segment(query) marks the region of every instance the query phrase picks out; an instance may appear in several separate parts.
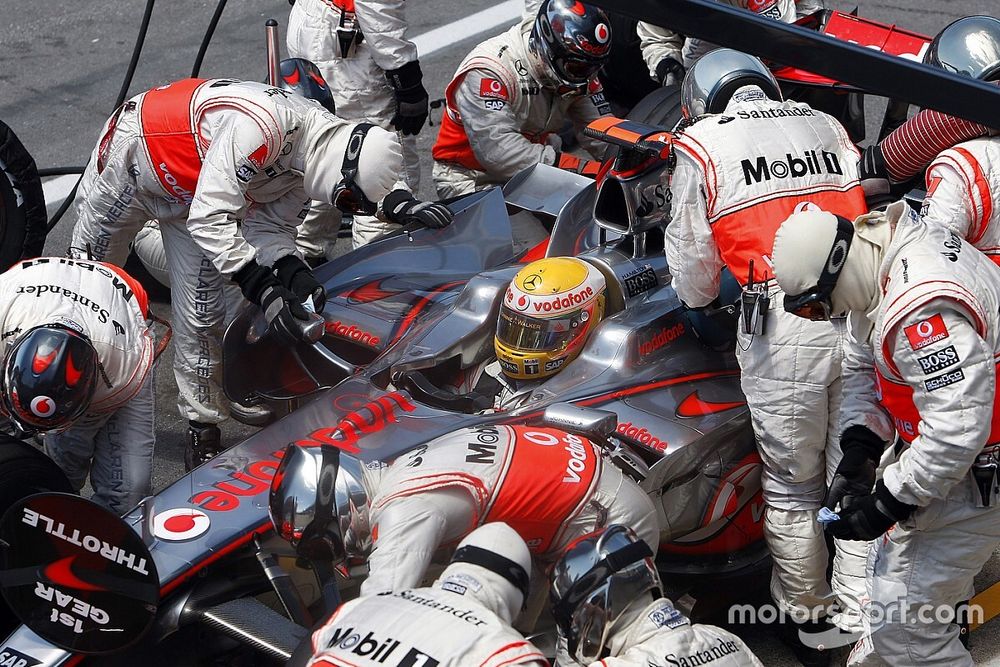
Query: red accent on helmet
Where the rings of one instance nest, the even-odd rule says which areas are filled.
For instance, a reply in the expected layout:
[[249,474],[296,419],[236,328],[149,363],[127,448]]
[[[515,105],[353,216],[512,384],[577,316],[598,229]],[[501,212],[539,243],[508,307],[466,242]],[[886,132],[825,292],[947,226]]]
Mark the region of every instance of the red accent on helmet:
[[67,363],[65,373],[67,385],[71,387],[76,386],[82,375],[82,370],[77,368],[74,364],[72,354],[67,355]]
[[584,16],[586,13],[586,8],[584,4],[576,0],[573,5],[569,7],[570,11],[579,16]]
[[288,84],[292,86],[298,85],[300,78],[300,74],[298,69],[293,69],[291,73],[283,77],[283,80]]
[[44,354],[40,351],[37,351],[32,362],[32,371],[37,375],[42,374],[51,364],[55,358],[59,350],[57,349],[52,349],[48,354]]

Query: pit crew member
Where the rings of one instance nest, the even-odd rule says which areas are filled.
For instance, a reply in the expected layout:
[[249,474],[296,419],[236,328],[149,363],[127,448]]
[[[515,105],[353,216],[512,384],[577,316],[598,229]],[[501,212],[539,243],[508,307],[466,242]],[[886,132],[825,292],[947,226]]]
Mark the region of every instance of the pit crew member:
[[[841,398],[840,363],[843,321],[814,323],[786,314],[780,307],[782,293],[769,283],[771,244],[779,222],[794,210],[820,208],[855,217],[866,210],[857,170],[858,152],[838,121],[801,103],[783,101],[772,73],[755,57],[721,48],[706,55],[689,70],[682,85],[682,108],[690,125],[674,137],[676,164],[671,180],[672,216],[666,231],[666,255],[677,294],[689,307],[707,307],[720,292],[720,273],[724,267],[745,287],[737,353],[758,447],[763,460],[764,533],[774,560],[771,593],[781,610],[795,620],[822,627],[832,598],[827,578],[827,545],[816,517],[840,453],[836,425]],[[832,587],[845,611],[833,619],[847,630],[860,628],[859,599],[863,592],[863,545],[838,543]],[[788,633],[793,650],[812,652],[797,641],[798,633]]]
[[570,545],[553,569],[550,599],[561,642],[573,663],[559,661],[560,667],[576,664],[594,667],[648,667],[652,665],[711,665],[721,667],[758,667],[762,664],[740,638],[721,628],[703,624],[693,624],[662,595],[663,588],[650,547],[625,526],[611,525],[603,531],[584,536]]
[[871,608],[869,633],[852,652],[851,664],[975,664],[960,641],[959,626],[938,613],[918,612],[924,606],[939,612],[971,597],[974,578],[1000,541],[996,473],[1000,423],[996,389],[1000,335],[1000,268],[950,230],[921,220],[903,201],[852,222],[820,211],[793,214],[778,230],[773,257],[778,282],[786,292],[785,309],[808,318],[849,313],[853,351],[845,358],[843,424],[846,428],[862,427],[878,435],[885,446],[898,435],[906,445],[869,492],[858,489],[840,501],[839,518],[826,526],[828,531],[841,540],[875,540],[867,574]]
[[379,201],[382,216],[400,223],[422,214],[424,206],[404,190],[393,190],[401,159],[396,135],[376,127],[342,121],[312,101],[263,84],[225,79],[186,79],[139,94],[124,104],[105,124],[76,196],[77,217],[70,254],[122,264],[137,230],[148,220],[158,219],[171,276],[173,319],[177,340],[174,369],[179,389],[178,409],[190,423],[186,465],[194,467],[222,450],[218,424],[229,415],[220,387],[222,326],[225,314],[223,290],[227,278],[238,284],[245,297],[262,308],[268,319],[291,324],[308,318],[301,301],[311,296],[315,309],[322,310],[326,295],[305,264],[295,256],[294,236],[309,198],[335,203],[349,209],[375,211]]
[[[362,586],[362,595],[401,590],[420,584],[436,552],[444,553],[476,526],[495,521],[505,521],[519,533],[540,563],[551,563],[562,549],[574,539],[615,522],[630,526],[654,549],[658,544],[658,521],[653,503],[642,489],[615,466],[605,462],[599,449],[586,439],[545,427],[486,425],[456,431],[403,454],[387,465],[363,465],[352,457],[342,456],[336,491],[338,512],[352,562],[367,563],[370,574]],[[530,608],[537,614],[545,598],[543,585]]]
[[425,588],[405,588],[381,595],[363,597],[344,603],[312,637],[314,656],[308,667],[399,665],[434,665],[440,667],[500,667],[510,665],[549,666],[543,654],[510,625],[527,600],[532,559],[526,545],[516,532],[503,522],[488,523],[473,531],[461,541],[449,564],[432,586]]
[[[701,57],[719,46],[700,39],[685,39],[683,35],[662,27],[645,22],[639,22],[636,31],[640,39],[643,57],[647,64],[651,78],[663,86],[676,85],[680,84],[686,71]],[[772,19],[789,23],[822,7],[822,2],[811,0],[719,0],[725,3]]]
[[[407,189],[415,193],[419,190],[420,168],[415,135],[421,131],[428,115],[428,94],[424,87],[416,46],[404,36],[407,28],[403,0],[303,0],[293,4],[289,17],[286,44],[290,56],[313,61],[330,87],[337,115],[346,120],[372,123],[386,130],[397,131],[402,150],[403,168],[398,172]],[[359,215],[354,218],[353,229],[354,247],[358,247],[393,229],[390,224],[376,216]],[[325,229],[316,230],[311,223],[307,227],[310,236],[300,241],[318,249],[322,240],[316,236]]]
[[0,276],[0,353],[3,359],[2,414],[24,433],[43,433],[44,448],[77,490],[82,489],[89,473],[95,501],[122,515],[150,493],[154,439],[154,398],[152,376],[155,342],[150,326],[146,294],[140,284],[118,267],[96,262],[58,258],[39,258],[20,262]]
[[583,147],[595,158],[602,156],[606,146],[581,134],[584,128],[594,119],[611,112],[596,74],[608,57],[612,38],[609,20],[603,11],[575,0],[544,0],[533,24],[522,23],[476,47],[461,63],[446,91],[446,110],[433,151],[435,184],[440,198],[450,198],[505,183],[516,173],[538,162],[594,176],[601,164],[595,160],[585,160],[561,151],[560,131],[570,121]]

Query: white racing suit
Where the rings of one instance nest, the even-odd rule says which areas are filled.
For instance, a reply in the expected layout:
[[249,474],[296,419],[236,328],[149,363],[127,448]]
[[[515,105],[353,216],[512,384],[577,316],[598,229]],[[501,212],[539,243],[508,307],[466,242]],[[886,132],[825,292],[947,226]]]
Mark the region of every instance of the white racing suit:
[[95,493],[93,499],[122,515],[150,493],[154,441],[153,366],[155,342],[148,321],[148,306],[144,289],[121,269],[101,263],[60,258],[41,258],[20,262],[0,276],[0,359],[5,358],[10,347],[30,328],[51,324],[67,326],[86,335],[97,351],[100,366],[97,386],[89,411],[68,430],[44,435],[45,450],[66,474],[73,487],[81,490],[89,473]]
[[855,647],[850,664],[967,665],[975,664],[960,642],[958,625],[940,620],[956,603],[971,598],[974,578],[1000,542],[1000,506],[993,481],[992,507],[982,507],[971,469],[976,460],[994,460],[1000,439],[1000,409],[995,391],[1000,348],[1000,270],[986,257],[945,228],[923,223],[901,202],[886,213],[898,219],[893,237],[880,266],[878,284],[885,287],[880,307],[867,314],[852,315],[852,331],[864,335],[845,365],[844,426],[865,425],[888,441],[897,433],[908,446],[882,473],[886,488],[898,501],[918,506],[917,511],[876,540],[869,559],[870,633]]
[[607,146],[582,134],[587,124],[611,111],[598,80],[593,80],[585,95],[561,97],[541,73],[534,57],[528,52],[525,28],[517,24],[507,31],[478,45],[460,65],[446,91],[446,106],[437,140],[433,148],[435,185],[440,198],[455,197],[505,183],[519,171],[539,162],[581,172],[582,159],[560,152],[561,141],[558,135],[568,121],[572,123],[583,148],[599,160]]
[[1000,137],[988,137],[961,143],[943,152],[934,159],[926,173],[927,193],[921,214],[927,222],[949,228],[986,254],[996,263],[1000,263]]
[[715,667],[763,667],[761,663],[740,638],[724,629],[707,624],[693,624],[664,597],[646,606],[626,629],[616,630],[610,641],[611,657],[592,663],[589,667],[668,667],[672,665],[711,665]]
[[479,567],[456,563],[449,566],[433,587],[399,590],[384,594],[363,597],[344,603],[312,637],[314,657],[308,667],[380,667],[384,665],[397,665],[401,667],[505,667],[509,665],[529,665],[535,667],[547,667],[548,663],[541,652],[505,621],[503,605],[495,588],[509,583]]
[[[390,123],[395,113],[395,99],[385,73],[418,59],[416,46],[405,38],[404,0],[296,0],[290,11],[286,41],[289,56],[308,59],[317,66],[328,84],[333,97],[337,116],[346,120],[371,122],[387,130],[394,130]],[[314,202],[300,233],[299,245],[309,256],[320,256],[336,240],[341,217],[336,208],[322,202]],[[420,168],[416,137],[400,135],[405,173],[400,176],[410,191],[416,194],[419,190]],[[358,247],[398,227],[370,216],[355,216],[353,230],[354,247]]]
[[545,562],[553,561],[572,539],[614,523],[628,525],[656,551],[659,535],[654,504],[639,486],[601,456],[599,449],[587,440],[549,428],[516,426],[482,426],[453,433],[400,456],[384,469],[365,471],[372,501],[371,518],[374,548],[369,561],[370,575],[361,588],[364,595],[405,589],[419,584],[436,550],[454,545],[477,526],[492,521],[505,521],[522,536],[534,556]]
[[187,79],[134,96],[106,123],[83,178],[76,200],[77,220],[72,239],[71,254],[123,265],[134,236],[148,220],[158,219],[172,284],[172,320],[175,338],[174,371],[179,390],[178,408],[184,418],[205,423],[221,423],[230,411],[221,389],[221,341],[226,310],[224,292],[233,274],[253,258],[269,267],[279,258],[295,252],[294,237],[309,200],[305,186],[330,192],[340,179],[340,160],[354,124],[341,121],[314,103],[260,83]]
[[[649,69],[651,78],[657,79],[656,66],[665,58],[670,58],[689,68],[700,58],[719,46],[701,39],[689,39],[685,40],[684,36],[671,30],[645,22],[639,22],[637,29],[644,59]],[[822,2],[818,0],[718,0],[734,7],[744,9],[780,21],[789,23],[822,7]]]
[[[672,216],[666,231],[666,254],[677,295],[690,307],[706,307],[719,293],[720,271],[726,266],[745,288],[751,273],[755,284],[773,278],[769,259],[778,225],[794,211],[815,206],[852,219],[866,210],[856,166],[858,152],[838,121],[799,102],[772,102],[753,86],[738,89],[723,114],[705,117],[674,138],[677,165],[671,180]],[[737,356],[758,445],[763,461],[764,532],[774,560],[771,592],[780,609],[801,619],[832,602],[826,578],[827,548],[816,515],[840,457],[837,417],[841,399],[839,356],[844,324],[813,323],[784,312],[781,291],[771,287],[765,333],[755,336],[739,331]],[[863,550],[860,544],[841,543],[835,564],[833,587],[848,612],[835,620],[846,629],[860,629],[859,598],[863,590]]]

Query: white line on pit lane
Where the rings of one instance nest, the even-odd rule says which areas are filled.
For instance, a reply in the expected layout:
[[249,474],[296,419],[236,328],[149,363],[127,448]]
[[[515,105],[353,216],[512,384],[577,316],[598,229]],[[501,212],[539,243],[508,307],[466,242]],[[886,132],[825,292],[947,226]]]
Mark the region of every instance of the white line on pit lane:
[[512,23],[520,19],[524,8],[524,0],[508,0],[488,9],[483,10],[451,23],[418,35],[411,40],[416,44],[419,57],[423,58],[474,36],[491,31],[500,26]]
[[79,177],[79,175],[63,175],[50,179],[45,179],[42,186],[47,207],[52,207],[60,203],[64,198],[68,196],[74,185]]

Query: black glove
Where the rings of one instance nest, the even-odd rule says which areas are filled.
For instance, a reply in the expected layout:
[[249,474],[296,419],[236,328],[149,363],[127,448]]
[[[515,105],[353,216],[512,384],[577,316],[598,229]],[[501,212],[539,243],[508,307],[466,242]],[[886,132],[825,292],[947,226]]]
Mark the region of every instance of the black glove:
[[846,510],[856,498],[870,494],[875,483],[876,469],[886,444],[871,430],[863,426],[855,425],[845,430],[841,437],[840,442],[843,457],[837,468],[824,500],[824,506],[832,511],[836,510],[838,503]]
[[426,227],[434,229],[444,228],[452,222],[453,214],[445,205],[434,202],[426,202],[418,200],[407,191],[400,188],[389,193],[382,201],[383,216],[390,222],[403,225],[414,222],[418,222]]
[[918,508],[914,505],[906,504],[896,499],[886,488],[882,480],[878,480],[873,493],[855,499],[848,508],[839,513],[840,519],[826,525],[826,529],[833,537],[844,540],[863,541],[870,541],[882,535],[896,523],[907,518]]
[[274,325],[276,320],[282,320],[288,330],[301,329],[302,323],[296,325],[293,318],[307,323],[309,315],[295,294],[281,284],[270,268],[261,266],[254,260],[250,260],[246,265],[234,274],[233,279],[240,287],[243,294],[250,302],[261,308],[269,325]]
[[320,313],[325,305],[326,299],[326,292],[324,286],[316,280],[309,266],[303,261],[294,255],[288,255],[279,259],[274,265],[274,272],[282,285],[292,291],[300,302],[311,296],[316,313]]
[[866,197],[889,194],[891,187],[889,174],[883,152],[879,144],[875,144],[864,149],[859,165],[861,183]]
[[656,80],[662,86],[676,85],[680,84],[684,77],[685,73],[685,68],[682,63],[670,57],[666,57],[659,62],[656,67]]
[[429,102],[428,94],[422,83],[422,74],[419,63],[415,60],[397,69],[386,71],[386,77],[393,90],[396,106],[396,112],[391,121],[392,125],[404,135],[418,135],[428,116]]

